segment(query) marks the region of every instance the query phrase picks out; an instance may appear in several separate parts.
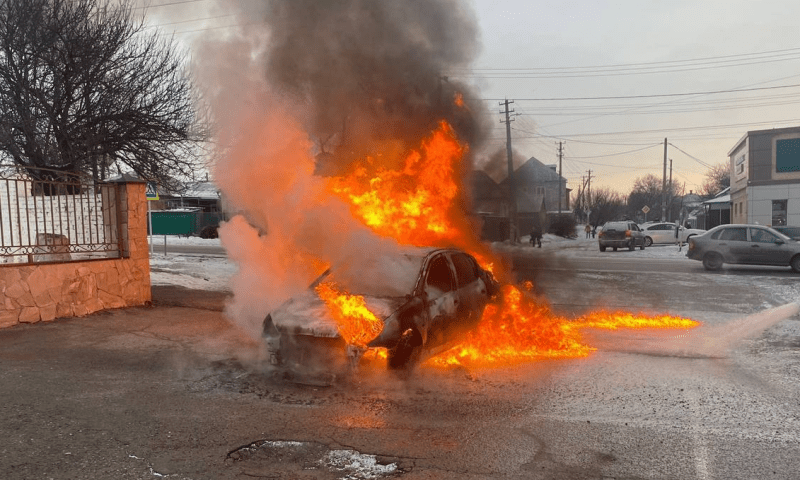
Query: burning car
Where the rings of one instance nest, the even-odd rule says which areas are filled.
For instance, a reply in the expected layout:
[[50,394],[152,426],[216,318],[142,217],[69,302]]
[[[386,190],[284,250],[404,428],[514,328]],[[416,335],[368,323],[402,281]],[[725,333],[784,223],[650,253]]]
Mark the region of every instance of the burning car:
[[389,369],[405,369],[453,346],[460,336],[475,327],[481,319],[485,307],[499,293],[499,285],[490,272],[480,267],[474,257],[458,249],[410,248],[398,254],[384,255],[374,259],[367,267],[329,269],[319,276],[302,295],[292,298],[266,316],[263,325],[263,334],[271,364],[282,367],[288,372],[340,374],[354,368],[368,349],[385,347]]

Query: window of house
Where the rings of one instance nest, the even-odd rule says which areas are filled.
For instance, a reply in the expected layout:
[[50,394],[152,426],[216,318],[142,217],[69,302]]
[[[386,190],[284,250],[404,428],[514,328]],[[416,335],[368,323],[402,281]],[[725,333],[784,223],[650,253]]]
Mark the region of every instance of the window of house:
[[777,226],[782,226],[786,225],[787,221],[787,208],[788,200],[772,200],[772,225]]

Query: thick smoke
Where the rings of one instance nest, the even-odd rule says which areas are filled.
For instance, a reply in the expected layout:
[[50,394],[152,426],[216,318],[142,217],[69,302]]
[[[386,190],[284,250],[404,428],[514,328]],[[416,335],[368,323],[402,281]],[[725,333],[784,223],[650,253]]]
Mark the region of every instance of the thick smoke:
[[[461,140],[475,147],[481,139],[484,129],[479,116],[473,113],[484,111],[467,87],[445,77],[448,69],[468,66],[478,51],[478,32],[476,22],[462,0],[346,0],[330,1],[308,0],[287,0],[271,2],[268,20],[271,28],[270,51],[266,72],[270,84],[281,92],[291,95],[306,106],[308,132],[326,152],[324,171],[335,173],[351,164],[353,159],[375,154],[393,142],[400,149],[418,146],[417,142],[435,127],[438,121],[445,119],[454,127]],[[465,108],[459,107],[455,101],[458,94],[465,100]]]
[[[482,139],[483,123],[474,112],[483,112],[474,94],[443,76],[447,69],[467,65],[477,51],[477,25],[459,0],[394,1],[358,0],[339,1],[285,0],[265,3],[259,11],[252,11],[252,2],[242,2],[241,34],[220,39],[206,38],[196,50],[195,70],[215,119],[220,158],[212,174],[222,192],[226,210],[241,213],[222,226],[219,233],[230,256],[241,269],[232,282],[234,297],[226,313],[254,337],[258,337],[265,314],[305,287],[328,265],[353,265],[399,247],[394,241],[378,237],[352,218],[348,206],[326,192],[324,176],[340,173],[357,158],[396,158],[419,143],[442,120],[448,120],[461,140],[473,146]],[[457,93],[464,97],[464,106],[455,105]],[[464,173],[472,170],[465,158]],[[252,20],[264,17],[266,24]]]

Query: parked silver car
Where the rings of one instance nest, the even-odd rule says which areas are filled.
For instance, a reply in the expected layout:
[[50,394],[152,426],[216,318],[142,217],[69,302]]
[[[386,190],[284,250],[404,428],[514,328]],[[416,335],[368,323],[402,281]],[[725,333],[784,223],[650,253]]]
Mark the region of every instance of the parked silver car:
[[704,234],[692,237],[688,243],[687,258],[702,261],[704,267],[708,270],[719,270],[724,263],[761,265],[790,266],[794,272],[800,273],[800,243],[768,227],[760,225],[748,225],[733,224],[723,225],[713,228]]
[[598,233],[598,238],[599,248],[601,252],[605,251],[610,246],[615,252],[619,248],[627,248],[632,251],[638,245],[642,251],[645,247],[645,236],[634,221],[613,221],[605,223]]
[[[499,293],[499,285],[490,272],[481,268],[474,257],[458,249],[411,248],[400,253],[364,259],[355,268],[351,265],[323,273],[303,294],[289,300],[266,316],[263,325],[263,336],[271,364],[282,368],[290,374],[327,373],[334,375],[343,374],[356,365],[366,350],[373,347],[387,348],[389,369],[406,369],[449,347],[464,333],[478,325],[485,307]],[[362,296],[366,307],[380,323],[370,337],[348,342],[323,297],[325,285],[344,287],[348,294]]]
[[685,243],[693,236],[703,234],[706,230],[686,228],[682,226],[678,227],[678,234],[676,237],[676,224],[667,222],[658,222],[640,226],[645,236],[645,246],[650,246],[654,244],[674,244],[678,242]]

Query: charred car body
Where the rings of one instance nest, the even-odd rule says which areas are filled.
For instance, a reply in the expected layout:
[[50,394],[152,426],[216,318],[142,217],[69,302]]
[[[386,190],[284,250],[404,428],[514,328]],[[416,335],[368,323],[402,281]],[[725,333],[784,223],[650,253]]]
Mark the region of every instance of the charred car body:
[[[381,258],[373,266],[349,276],[335,270],[325,272],[300,296],[291,299],[265,317],[263,325],[263,334],[271,364],[290,372],[329,372],[335,374],[344,373],[356,366],[367,348],[382,347],[387,349],[387,363],[390,370],[411,367],[429,357],[450,348],[462,334],[474,328],[481,319],[485,306],[498,294],[499,286],[491,273],[483,269],[472,256],[458,249],[421,249],[408,250],[398,256]],[[343,284],[350,294],[363,296],[366,306],[383,323],[380,332],[364,346],[349,344],[342,335],[326,304],[317,293],[316,287],[322,283]],[[382,278],[385,272],[391,272],[387,278],[375,279],[370,274],[377,271]]]

